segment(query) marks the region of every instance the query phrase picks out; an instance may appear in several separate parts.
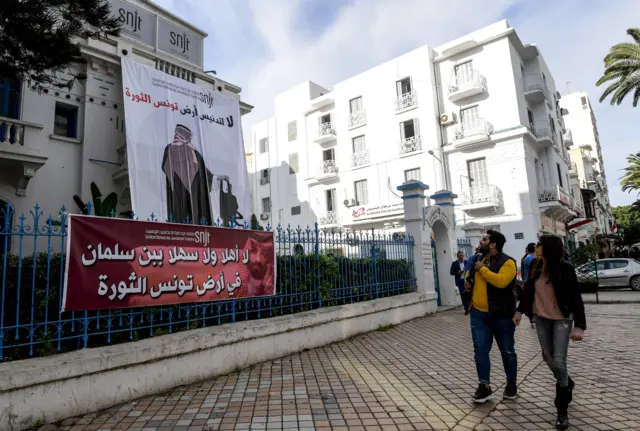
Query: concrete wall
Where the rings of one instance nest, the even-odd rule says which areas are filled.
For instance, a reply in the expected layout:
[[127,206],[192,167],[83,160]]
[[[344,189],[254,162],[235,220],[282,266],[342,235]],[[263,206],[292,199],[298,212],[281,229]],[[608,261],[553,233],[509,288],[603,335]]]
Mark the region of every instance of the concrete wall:
[[343,340],[358,334],[374,330],[381,326],[397,324],[437,311],[434,293],[413,293],[384,299],[336,307],[331,307],[289,316],[231,324],[168,335],[120,345],[84,350],[47,357],[0,364],[0,429],[4,431],[19,431],[39,423],[47,423],[95,411],[179,386],[210,378],[300,351]]

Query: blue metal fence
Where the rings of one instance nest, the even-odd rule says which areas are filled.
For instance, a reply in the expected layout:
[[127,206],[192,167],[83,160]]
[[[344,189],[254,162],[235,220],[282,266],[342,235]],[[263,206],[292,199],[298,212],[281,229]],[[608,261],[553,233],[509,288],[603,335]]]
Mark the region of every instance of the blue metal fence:
[[465,259],[469,258],[470,257],[474,254],[473,246],[470,238],[458,238],[457,240],[458,250],[464,252]]
[[[246,320],[258,319],[397,295],[415,290],[416,284],[412,256],[413,238],[400,235],[380,234],[373,232],[359,233],[325,232],[316,224],[311,228],[276,227],[275,232],[277,255],[277,294],[273,296],[142,308],[60,313],[64,270],[67,213],[63,207],[56,217],[45,217],[38,205],[28,214],[16,215],[10,205],[0,209],[0,273],[2,289],[0,299],[0,362],[131,341],[186,330]],[[249,224],[245,224],[236,228],[249,229]],[[147,220],[156,221],[153,215]]]

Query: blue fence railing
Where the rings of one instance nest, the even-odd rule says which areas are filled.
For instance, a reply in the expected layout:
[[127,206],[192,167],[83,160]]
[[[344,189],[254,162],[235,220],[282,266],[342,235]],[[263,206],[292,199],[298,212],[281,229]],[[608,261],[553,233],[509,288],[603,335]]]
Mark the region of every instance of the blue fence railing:
[[[0,299],[0,362],[137,340],[185,330],[294,313],[330,306],[346,304],[407,293],[415,290],[416,284],[413,263],[413,238],[396,234],[323,232],[317,224],[312,228],[279,227],[274,230],[277,253],[277,293],[273,296],[129,309],[73,312],[60,312],[64,271],[67,213],[63,207],[56,217],[45,217],[37,205],[30,213],[17,215],[9,205],[0,209],[0,277],[2,289]],[[246,223],[236,228],[249,229]]]
[[474,248],[471,242],[471,238],[459,238],[457,239],[458,251],[463,251],[464,253],[465,259],[471,257],[474,253]]

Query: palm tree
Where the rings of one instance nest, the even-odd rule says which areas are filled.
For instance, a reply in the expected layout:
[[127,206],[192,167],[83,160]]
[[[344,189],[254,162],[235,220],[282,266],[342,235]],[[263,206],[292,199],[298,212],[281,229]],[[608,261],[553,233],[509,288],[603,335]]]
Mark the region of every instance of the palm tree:
[[638,195],[640,195],[640,152],[629,155],[627,158],[628,166],[624,168],[625,172],[621,179],[622,191],[626,191],[630,192],[634,191],[638,191]]
[[597,81],[596,85],[599,86],[607,82],[614,81],[605,90],[600,99],[602,103],[607,97],[611,95],[610,105],[620,105],[625,97],[633,91],[633,106],[636,107],[640,99],[640,28],[627,29],[627,34],[633,38],[634,43],[622,43],[614,45],[604,59],[605,67],[604,75]]

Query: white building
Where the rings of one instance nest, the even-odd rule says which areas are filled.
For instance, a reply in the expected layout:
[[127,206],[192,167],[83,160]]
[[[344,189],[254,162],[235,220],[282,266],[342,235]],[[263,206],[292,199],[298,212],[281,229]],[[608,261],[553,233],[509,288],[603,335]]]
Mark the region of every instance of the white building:
[[[126,56],[189,81],[239,98],[241,88],[203,72],[203,46],[206,33],[147,0],[110,0],[112,11],[122,22],[121,36],[111,40],[106,38],[83,40],[79,42],[88,64],[78,69],[87,73],[87,81],[77,82],[71,90],[32,85],[28,82],[12,83],[0,79],[0,206],[10,203],[15,209],[13,224],[22,212],[27,218],[24,225],[30,226],[34,223],[29,211],[38,203],[45,217],[39,222],[44,223],[49,214],[56,218],[62,205],[71,213],[80,211],[71,197],[77,193],[86,203],[91,200],[90,183],[95,181],[104,196],[115,191],[120,198],[118,212],[130,209],[128,170],[125,147],[123,93],[120,75],[120,58]],[[252,107],[241,102],[241,113],[249,113]],[[182,41],[184,49],[177,49],[174,44]],[[4,226],[4,216],[0,221],[0,226]]]
[[594,221],[590,224],[582,225],[578,230],[578,241],[584,242],[596,235],[606,236],[612,233],[613,217],[608,192],[604,163],[597,124],[590,100],[586,92],[573,92],[563,96],[560,103],[563,110],[567,132],[571,134],[574,145],[570,151],[572,163],[570,173],[574,178],[585,200],[586,218]]
[[419,179],[430,186],[433,193],[443,190],[456,193],[455,237],[470,237],[474,245],[484,229],[496,227],[507,236],[506,252],[517,258],[521,257],[527,243],[535,241],[539,233],[549,231],[566,237],[565,222],[577,216],[579,201],[572,197],[569,174],[569,157],[563,137],[563,124],[554,80],[536,45],[523,45],[514,29],[504,20],[439,47],[424,46],[339,83],[329,90],[311,82],[304,83],[275,97],[275,117],[255,125],[249,146],[254,209],[264,222],[311,226],[317,219],[321,228],[403,230],[401,201],[394,189],[407,179]]

